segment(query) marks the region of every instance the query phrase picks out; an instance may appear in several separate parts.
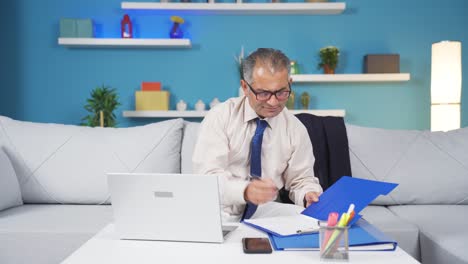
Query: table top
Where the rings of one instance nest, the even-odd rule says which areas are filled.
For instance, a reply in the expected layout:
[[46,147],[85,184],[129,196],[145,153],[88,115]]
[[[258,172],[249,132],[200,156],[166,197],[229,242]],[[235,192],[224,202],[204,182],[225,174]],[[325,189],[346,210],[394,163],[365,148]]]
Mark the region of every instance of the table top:
[[[175,242],[163,241],[120,240],[114,230],[114,224],[109,224],[66,259],[63,263],[67,264],[90,263],[189,263],[233,263],[240,264],[253,263],[284,264],[294,260],[294,264],[307,263],[320,263],[319,251],[275,251],[271,254],[243,254],[241,239],[245,237],[267,237],[267,234],[240,223],[238,228],[225,237],[225,242],[220,244],[212,243]],[[398,247],[395,251],[369,251],[365,252],[349,251],[349,263],[420,263]]]

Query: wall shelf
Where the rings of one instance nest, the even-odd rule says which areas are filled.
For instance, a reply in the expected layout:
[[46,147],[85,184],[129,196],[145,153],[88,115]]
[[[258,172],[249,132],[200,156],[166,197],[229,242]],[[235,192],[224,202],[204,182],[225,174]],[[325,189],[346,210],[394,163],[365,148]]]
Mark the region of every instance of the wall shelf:
[[294,83],[317,82],[323,83],[326,82],[391,82],[410,81],[410,73],[393,73],[391,74],[304,74],[292,75],[291,77]]
[[[168,111],[123,111],[123,116],[130,118],[189,118],[201,118],[205,116],[209,111],[182,111],[170,110]],[[294,114],[303,113],[308,113],[313,114],[319,116],[337,116],[344,117],[347,111],[340,109],[332,110],[288,110]]]
[[191,48],[191,43],[190,39],[149,39],[127,38],[58,38],[58,44],[70,47],[112,47],[116,48],[121,47],[132,47],[155,48]]
[[171,3],[149,2],[121,2],[121,8],[127,10],[149,10],[172,11],[176,11],[180,13],[207,14],[220,14],[243,15],[253,14],[258,15],[262,14],[269,15],[273,14],[292,15],[296,15],[300,14],[307,15],[330,15],[343,13],[346,7],[345,2],[315,3]]

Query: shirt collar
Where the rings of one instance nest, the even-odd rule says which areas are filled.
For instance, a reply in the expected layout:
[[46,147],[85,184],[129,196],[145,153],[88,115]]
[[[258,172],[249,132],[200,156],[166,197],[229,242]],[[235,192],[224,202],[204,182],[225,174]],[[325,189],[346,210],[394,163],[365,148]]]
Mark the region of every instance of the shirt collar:
[[[249,98],[246,96],[245,95],[244,106],[244,122],[249,122],[259,117],[256,112],[252,108],[249,102]],[[268,126],[272,129],[274,129],[276,127],[277,121],[280,115],[282,115],[284,111],[287,111],[285,107],[277,116],[269,118],[265,118],[264,120],[268,123]]]

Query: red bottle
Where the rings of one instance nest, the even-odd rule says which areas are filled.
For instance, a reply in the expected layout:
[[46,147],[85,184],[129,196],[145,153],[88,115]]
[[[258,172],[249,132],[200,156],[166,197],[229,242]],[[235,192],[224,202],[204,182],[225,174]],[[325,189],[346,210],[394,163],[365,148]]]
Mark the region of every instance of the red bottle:
[[132,30],[132,24],[130,18],[126,13],[121,21],[121,37],[124,38],[131,38],[133,37]]

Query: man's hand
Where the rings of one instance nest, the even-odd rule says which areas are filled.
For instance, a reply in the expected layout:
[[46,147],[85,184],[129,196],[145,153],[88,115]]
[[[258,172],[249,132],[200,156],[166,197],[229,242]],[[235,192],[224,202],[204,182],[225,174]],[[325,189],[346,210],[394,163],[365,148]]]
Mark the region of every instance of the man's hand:
[[276,186],[273,181],[269,178],[261,178],[253,180],[249,183],[244,192],[244,199],[247,201],[257,205],[272,201],[276,198],[278,191]]
[[305,195],[304,199],[305,207],[307,207],[313,203],[318,202],[320,194],[316,192],[307,192]]

